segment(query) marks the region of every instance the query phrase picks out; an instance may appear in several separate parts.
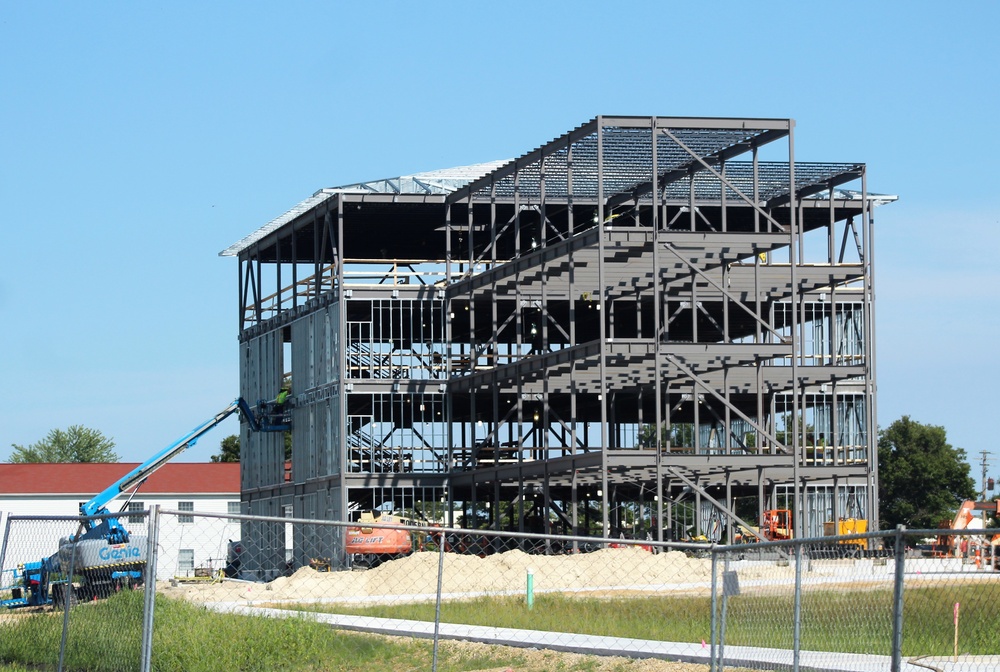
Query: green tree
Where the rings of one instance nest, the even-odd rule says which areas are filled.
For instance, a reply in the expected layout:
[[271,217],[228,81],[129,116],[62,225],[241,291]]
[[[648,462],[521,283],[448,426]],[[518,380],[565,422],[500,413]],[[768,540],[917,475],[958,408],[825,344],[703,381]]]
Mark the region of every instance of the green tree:
[[[213,463],[226,462],[240,462],[240,445],[239,436],[234,434],[226,437],[220,443],[220,453],[212,456],[210,458]],[[285,431],[283,435],[285,459],[286,461],[291,459],[292,442],[292,436],[290,431]]]
[[118,462],[121,458],[114,452],[115,444],[113,439],[105,437],[99,430],[87,428],[81,425],[73,425],[64,430],[52,429],[45,438],[26,447],[12,443],[13,450],[9,462],[14,463],[58,463],[81,462]]
[[210,456],[213,463],[228,462],[240,462],[240,444],[238,435],[234,434],[222,439],[220,443],[220,454]]
[[[690,447],[694,445],[694,425],[690,423],[680,423],[672,425],[668,433],[665,422],[661,426],[660,437],[661,445],[665,446],[668,442],[674,446]],[[656,440],[655,424],[642,424],[639,429],[637,440],[639,447],[647,448],[655,446]]]
[[904,416],[879,433],[878,445],[880,516],[882,529],[891,529],[901,524],[913,529],[936,529],[942,522],[951,520],[962,501],[976,498],[977,494],[964,449],[952,447],[947,441],[945,429],[941,426],[925,425]]
[[[640,426],[637,438],[638,447],[643,448],[647,448],[655,446],[656,442],[656,429],[654,424],[644,424]],[[667,436],[666,427],[661,427],[661,442],[666,443]]]

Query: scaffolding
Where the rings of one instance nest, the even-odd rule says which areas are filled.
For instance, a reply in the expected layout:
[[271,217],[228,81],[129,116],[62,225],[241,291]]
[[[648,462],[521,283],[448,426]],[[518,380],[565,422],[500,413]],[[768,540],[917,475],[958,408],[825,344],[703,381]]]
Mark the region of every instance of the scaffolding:
[[644,117],[599,117],[512,161],[322,190],[222,254],[238,257],[242,395],[270,399],[290,373],[293,399],[291,478],[285,481],[277,439],[242,431],[243,497],[251,513],[271,514],[290,506],[295,516],[347,520],[363,509],[406,510],[417,519],[449,511],[455,525],[536,532],[733,541],[741,520],[756,521],[779,501],[794,512],[796,534],[822,534],[823,523],[852,513],[878,524],[874,337],[873,210],[895,197],[869,193],[864,164],[795,162],[793,120]]

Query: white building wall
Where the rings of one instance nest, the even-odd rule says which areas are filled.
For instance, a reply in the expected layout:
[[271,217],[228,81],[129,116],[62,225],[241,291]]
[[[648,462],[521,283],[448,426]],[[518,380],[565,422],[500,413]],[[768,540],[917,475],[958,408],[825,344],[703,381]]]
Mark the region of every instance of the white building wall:
[[[229,541],[238,541],[241,535],[240,521],[236,519],[199,516],[198,513],[208,513],[208,508],[199,509],[197,500],[192,522],[181,522],[181,518],[174,513],[160,513],[159,550],[157,565],[157,578],[163,580],[178,577],[189,577],[194,575],[193,569],[204,569],[213,572],[225,568]],[[180,566],[181,557],[184,550],[193,556],[190,568]]]

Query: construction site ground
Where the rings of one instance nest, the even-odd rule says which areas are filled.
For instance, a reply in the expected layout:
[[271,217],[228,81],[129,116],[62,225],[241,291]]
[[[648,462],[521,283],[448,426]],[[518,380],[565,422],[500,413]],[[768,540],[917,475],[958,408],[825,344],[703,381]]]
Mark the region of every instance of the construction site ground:
[[[541,556],[512,551],[484,558],[446,553],[441,598],[448,600],[492,594],[523,594],[525,574],[532,571],[535,590],[595,596],[657,594],[709,595],[711,583],[711,560],[675,551],[653,555],[638,549],[606,549],[595,553],[557,556]],[[199,602],[217,611],[278,617],[287,616],[289,603],[380,604],[435,600],[439,554],[424,551],[365,571],[318,572],[307,567],[268,583],[226,580],[213,583],[164,583],[159,586],[165,595]],[[552,657],[595,656],[594,670],[662,670],[672,672],[705,671],[710,660],[711,648],[706,642],[668,642],[441,623],[438,634],[444,646],[513,646],[519,667],[497,667],[515,670],[555,669]],[[893,560],[875,559],[813,561],[803,576],[804,589],[811,589],[892,587]],[[434,623],[319,613],[317,618],[337,628],[385,635],[433,638]],[[741,560],[729,566],[738,567],[741,585],[756,591],[789,591],[795,577],[794,562]],[[803,651],[800,662],[816,669],[865,671],[889,669],[889,657]],[[792,652],[750,647],[726,647],[727,669],[739,669],[737,665],[792,660]],[[930,581],[937,570],[966,572],[970,579],[991,580],[996,575],[946,561],[929,563],[919,575]],[[998,669],[1000,658],[987,660],[964,659],[962,670]]]

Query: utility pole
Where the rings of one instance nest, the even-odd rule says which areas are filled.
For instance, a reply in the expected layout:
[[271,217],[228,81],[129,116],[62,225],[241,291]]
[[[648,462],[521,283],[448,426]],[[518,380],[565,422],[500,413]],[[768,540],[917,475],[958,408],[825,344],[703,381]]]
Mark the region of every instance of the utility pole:
[[[987,501],[988,477],[987,479],[988,461],[988,451],[984,450],[981,453],[982,483],[982,487],[980,501],[984,502]],[[987,511],[981,511],[983,527],[985,529],[987,525]]]
[[980,501],[986,501],[987,483],[987,479],[988,451],[984,450],[981,454],[982,482],[981,496]]

